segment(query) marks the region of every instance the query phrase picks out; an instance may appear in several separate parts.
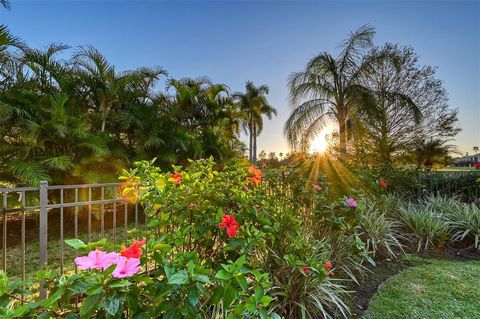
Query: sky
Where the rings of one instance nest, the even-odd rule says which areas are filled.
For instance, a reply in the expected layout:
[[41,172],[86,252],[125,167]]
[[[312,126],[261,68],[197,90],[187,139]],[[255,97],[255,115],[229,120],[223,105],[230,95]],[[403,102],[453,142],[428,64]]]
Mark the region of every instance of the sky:
[[412,46],[419,55],[421,64],[438,67],[437,77],[442,80],[449,94],[451,106],[459,109],[459,118],[462,129],[455,142],[462,153],[472,152],[472,146],[480,146],[480,1],[246,1],[25,1],[11,0],[11,10],[0,10],[0,23],[7,25],[10,31],[32,47],[40,48],[52,43],[63,43],[75,46],[89,44],[99,49],[118,70],[128,70],[143,66],[162,66],[174,78],[207,76],[214,82],[227,84],[232,91],[242,91],[247,80],[270,86],[269,102],[278,109],[278,116],[264,125],[264,130],[258,140],[259,150],[287,152],[289,148],[282,136],[282,129],[291,109],[288,95],[287,78],[293,72],[302,70],[310,58],[324,51],[338,54],[338,45],[350,32],[367,23],[376,28],[375,43],[379,45],[389,42]]

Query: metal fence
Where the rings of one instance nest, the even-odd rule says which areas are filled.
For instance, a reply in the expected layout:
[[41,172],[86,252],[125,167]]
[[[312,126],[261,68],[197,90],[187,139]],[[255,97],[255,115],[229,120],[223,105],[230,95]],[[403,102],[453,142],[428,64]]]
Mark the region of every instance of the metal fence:
[[[107,228],[111,233],[114,242],[121,238],[124,240],[128,240],[128,229],[133,227],[138,228],[145,225],[146,219],[141,212],[138,204],[130,204],[120,195],[121,183],[115,183],[70,185],[63,185],[49,186],[47,182],[40,182],[39,187],[0,188],[0,194],[2,198],[2,269],[7,272],[9,267],[16,268],[21,267],[21,280],[28,280],[26,272],[26,234],[30,238],[33,232],[38,232],[38,250],[33,250],[38,256],[38,263],[40,267],[48,263],[48,243],[54,238],[59,240],[60,250],[60,256],[54,256],[60,259],[60,272],[64,273],[64,261],[65,253],[64,240],[67,236],[75,238],[86,237],[87,242],[92,241],[92,217],[95,213],[95,221],[99,221],[99,235],[103,237]],[[13,245],[21,248],[20,264],[9,265],[8,250]],[[49,223],[49,217],[54,212],[59,215],[59,229],[54,230],[57,234],[49,233],[49,225],[52,233],[52,227]],[[9,233],[9,219],[18,221],[13,232]],[[26,227],[26,220],[27,216],[35,218],[35,222],[32,227]],[[79,230],[79,215],[83,220],[86,214],[86,226]],[[106,208],[108,208],[110,220],[107,226],[105,224]],[[67,210],[71,218],[66,222],[64,218]],[[117,229],[123,227],[122,233],[117,235]],[[123,225],[119,225],[118,219],[123,219]],[[20,237],[15,244],[13,238]],[[66,227],[71,231],[65,233]],[[129,218],[135,220],[129,223]],[[72,217],[73,212],[73,225],[71,225]],[[9,240],[13,242],[7,246]],[[39,292],[44,295],[44,290]]]
[[433,195],[438,196],[455,197],[466,202],[480,202],[480,171],[473,171],[461,172],[455,171],[447,172],[436,171],[434,172],[428,172],[417,175],[417,181],[420,186],[418,189],[417,195],[421,197]]

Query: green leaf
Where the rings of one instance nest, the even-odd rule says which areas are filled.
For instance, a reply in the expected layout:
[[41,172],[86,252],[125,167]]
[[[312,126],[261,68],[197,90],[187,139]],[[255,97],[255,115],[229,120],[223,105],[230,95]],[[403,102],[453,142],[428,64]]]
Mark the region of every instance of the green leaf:
[[210,280],[208,276],[204,275],[197,275],[195,278],[196,281],[203,283],[210,283]]
[[214,305],[218,304],[223,295],[224,292],[224,288],[221,286],[217,286],[217,287],[214,292],[211,298],[211,303]]
[[49,308],[54,304],[61,298],[65,291],[63,288],[61,288],[56,291],[56,292],[43,302],[43,306],[48,309]]
[[246,260],[246,255],[244,255],[240,256],[235,262],[234,265],[236,270],[238,270],[243,267],[244,264]]
[[148,228],[152,228],[159,225],[162,222],[158,221],[160,220],[154,219],[150,221],[147,225]]
[[234,287],[230,286],[228,286],[225,290],[224,296],[223,299],[225,308],[228,308],[237,297],[238,295],[238,293]]
[[99,304],[101,298],[101,294],[96,294],[98,295],[92,295],[87,297],[84,301],[81,306],[80,313],[80,319],[87,318],[89,318],[92,313],[96,310]]
[[65,243],[73,248],[78,250],[86,247],[87,245],[82,240],[78,239],[67,239],[66,241],[65,239]]
[[116,288],[127,287],[133,284],[130,281],[126,280],[118,280],[120,281],[115,281],[110,284],[109,285],[110,288]]
[[92,286],[88,288],[87,292],[87,295],[95,295],[103,293],[103,285],[99,283],[97,284]]
[[248,283],[244,276],[238,276],[237,279],[239,283],[239,284],[243,291],[247,291],[248,287]]
[[188,299],[192,306],[196,306],[197,302],[198,304],[199,298],[200,296],[198,290],[195,288],[197,287],[193,287],[189,290],[188,295]]
[[217,272],[215,276],[215,278],[225,281],[230,279],[232,278],[232,274],[231,274],[225,270],[220,270],[222,271]]
[[121,303],[121,299],[114,297],[110,297],[112,298],[107,298],[105,305],[105,308],[108,313],[112,316],[116,315],[119,309]]
[[188,273],[184,270],[180,270],[169,278],[168,283],[168,284],[173,285],[183,285],[188,283],[189,281],[189,277]]
[[264,291],[263,287],[258,285],[259,286],[256,286],[254,290],[255,302],[257,304],[259,304],[261,300],[264,295]]

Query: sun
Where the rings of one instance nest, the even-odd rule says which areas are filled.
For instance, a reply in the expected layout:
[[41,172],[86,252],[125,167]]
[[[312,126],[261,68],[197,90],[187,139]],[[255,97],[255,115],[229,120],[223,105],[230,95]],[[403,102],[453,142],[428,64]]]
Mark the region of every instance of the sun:
[[312,140],[311,145],[309,151],[309,153],[313,154],[314,153],[325,153],[328,147],[328,145],[326,137],[327,133],[326,131],[322,131]]

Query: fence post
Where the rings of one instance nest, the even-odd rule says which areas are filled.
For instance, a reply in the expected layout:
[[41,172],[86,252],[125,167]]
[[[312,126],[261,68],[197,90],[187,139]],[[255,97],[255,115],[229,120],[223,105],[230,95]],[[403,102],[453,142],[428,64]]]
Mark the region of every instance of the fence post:
[[[48,183],[47,181],[41,181],[40,184],[39,194],[40,210],[39,235],[39,265],[40,267],[44,266],[47,262],[47,248],[48,232],[47,234],[48,226],[48,212],[47,208],[48,200],[48,193],[47,189]],[[40,283],[40,299],[46,299],[46,290],[42,283]]]

